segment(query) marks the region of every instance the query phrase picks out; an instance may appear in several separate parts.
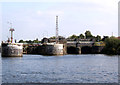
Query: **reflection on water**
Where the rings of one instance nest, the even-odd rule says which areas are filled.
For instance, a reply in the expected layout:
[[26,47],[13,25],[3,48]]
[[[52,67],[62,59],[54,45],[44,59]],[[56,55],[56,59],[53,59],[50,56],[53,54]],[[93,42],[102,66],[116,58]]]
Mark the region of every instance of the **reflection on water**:
[[55,56],[51,56],[33,55],[25,55],[22,57],[6,58],[2,58],[3,73],[3,77],[2,82],[5,83],[113,83],[118,82],[118,57],[116,56],[112,56],[112,57],[104,55],[73,55]]

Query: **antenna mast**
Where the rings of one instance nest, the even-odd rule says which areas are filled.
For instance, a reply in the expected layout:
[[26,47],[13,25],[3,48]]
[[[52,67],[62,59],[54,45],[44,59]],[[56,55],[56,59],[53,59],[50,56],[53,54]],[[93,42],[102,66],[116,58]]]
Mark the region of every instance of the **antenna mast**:
[[56,16],[56,44],[59,43],[58,34],[58,16]]

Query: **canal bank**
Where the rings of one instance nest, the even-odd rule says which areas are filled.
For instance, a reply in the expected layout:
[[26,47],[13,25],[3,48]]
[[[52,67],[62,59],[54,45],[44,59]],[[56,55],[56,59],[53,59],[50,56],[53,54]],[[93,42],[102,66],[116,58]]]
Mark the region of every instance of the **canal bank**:
[[57,44],[51,43],[41,44],[37,43],[39,44],[35,43],[36,44],[32,43],[34,44],[24,44],[23,42],[23,53],[26,54],[33,54],[48,55],[59,55],[74,54],[101,54],[102,52],[102,48],[103,50],[104,46],[83,46],[81,47],[82,46],[77,47],[72,45],[62,44]]

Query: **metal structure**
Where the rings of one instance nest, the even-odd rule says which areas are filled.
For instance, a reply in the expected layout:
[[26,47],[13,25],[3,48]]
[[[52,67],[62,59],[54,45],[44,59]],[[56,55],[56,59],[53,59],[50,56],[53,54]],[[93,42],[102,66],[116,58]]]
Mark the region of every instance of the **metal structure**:
[[12,23],[7,22],[10,24],[11,24],[11,26],[9,31],[11,31],[11,44],[13,41],[13,31],[15,31],[12,27]]
[[11,33],[11,43],[9,43],[9,42],[10,41],[8,37],[8,42],[3,42],[1,44],[2,49],[1,53],[2,57],[22,57],[23,55],[23,44],[21,43],[13,43],[13,31],[16,31],[12,28],[12,23],[7,22],[11,25],[10,28],[10,30],[9,30]]
[[56,16],[56,44],[60,43],[59,42],[58,35],[58,16]]

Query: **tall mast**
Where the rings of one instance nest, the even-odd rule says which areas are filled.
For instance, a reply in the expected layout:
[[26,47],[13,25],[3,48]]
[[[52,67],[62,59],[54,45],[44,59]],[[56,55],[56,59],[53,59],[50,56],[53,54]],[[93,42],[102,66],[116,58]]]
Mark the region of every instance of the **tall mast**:
[[58,16],[56,16],[56,44],[59,43],[58,34]]

